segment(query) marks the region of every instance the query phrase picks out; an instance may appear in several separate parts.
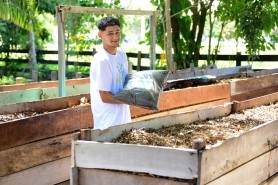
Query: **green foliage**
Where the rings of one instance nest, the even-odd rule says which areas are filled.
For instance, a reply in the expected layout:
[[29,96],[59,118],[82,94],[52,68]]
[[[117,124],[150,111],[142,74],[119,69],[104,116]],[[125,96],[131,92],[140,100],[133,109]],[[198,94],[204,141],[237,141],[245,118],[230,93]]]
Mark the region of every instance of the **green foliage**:
[[18,26],[12,23],[7,22],[3,21],[0,20],[0,46],[4,49],[24,49],[28,48],[28,33],[27,31],[22,29]]
[[14,79],[14,77],[12,76],[4,76],[0,77],[0,85],[10,85],[15,84]]
[[238,38],[243,38],[246,45],[247,53],[254,57],[261,51],[275,49],[273,42],[278,42],[277,37],[278,34],[273,31],[278,26],[278,2],[274,0],[268,0],[264,1],[258,0],[247,0],[243,1],[227,0],[222,0],[217,8],[216,16],[220,21],[225,22],[230,22],[234,21],[236,30],[235,35]]
[[36,0],[1,0],[0,3],[0,19],[8,21],[13,23],[19,26],[24,29],[29,30],[34,30],[36,27],[36,21],[34,15],[36,14],[35,1]]
[[246,0],[243,9],[240,14],[238,29],[239,35],[243,37],[246,42],[247,52],[252,55],[257,55],[260,51],[264,51],[267,49],[274,49],[275,47],[272,42],[268,42],[267,37],[268,35],[273,40],[278,41],[276,35],[271,35],[271,31],[277,26],[278,26],[277,22],[278,16],[277,17],[278,11],[278,2],[270,0],[269,1],[251,0]]
[[[101,44],[101,40],[98,38],[96,33],[91,31],[93,30],[97,30],[97,28],[98,20],[107,15],[101,14],[89,14],[86,13],[82,14],[67,14],[65,27],[66,35],[66,41],[67,49],[68,51],[72,50],[76,51],[91,50],[94,45],[98,45]],[[83,0],[79,1],[71,2],[71,5],[80,6],[92,7],[105,8],[120,8],[120,1],[118,0],[111,0],[111,2],[110,3],[106,3],[102,0]],[[116,15],[112,15],[110,16],[115,16],[119,18],[120,21],[122,26],[126,25],[125,24],[123,17],[123,16]],[[124,34],[123,37],[124,39]]]

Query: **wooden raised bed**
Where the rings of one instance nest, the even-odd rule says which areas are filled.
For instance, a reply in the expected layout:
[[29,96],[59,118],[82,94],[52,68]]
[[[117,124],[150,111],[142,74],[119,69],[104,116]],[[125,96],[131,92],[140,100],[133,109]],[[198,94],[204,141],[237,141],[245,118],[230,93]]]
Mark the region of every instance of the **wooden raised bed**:
[[38,101],[0,106],[0,114],[4,114],[22,112],[34,112],[42,113],[35,116],[18,119],[0,123],[0,132],[1,136],[0,143],[0,162],[1,166],[0,171],[0,184],[10,185],[15,184],[54,184],[69,180],[69,173],[71,149],[71,138],[73,133],[77,133],[81,128],[92,128],[92,115],[87,113],[90,111],[90,105],[78,106],[81,98],[89,95],[78,95],[80,96],[67,97]]
[[[269,178],[278,172],[278,137],[277,133],[278,127],[278,120],[265,123],[250,130],[236,137],[225,141],[221,144],[214,145],[209,149],[187,149],[140,145],[112,143],[110,141],[119,136],[126,130],[145,128],[151,128],[156,129],[164,126],[176,124],[187,124],[196,121],[225,116],[236,110],[238,111],[246,108],[253,104],[269,103],[277,101],[278,93],[273,94],[250,100],[239,102],[235,105],[232,103],[221,106],[184,113],[170,115],[142,121],[111,127],[103,131],[99,130],[83,129],[80,134],[74,135],[72,155],[72,163],[71,184],[76,184],[85,185],[94,182],[94,184],[108,184],[112,181],[114,185],[137,184],[148,184],[155,183],[163,185],[166,184],[202,184],[207,184],[212,185],[217,184],[258,184],[264,182]],[[152,174],[151,176],[139,175],[135,173],[143,173]],[[185,181],[174,181],[172,178],[182,179]]]
[[[94,127],[90,105],[79,106],[70,108],[73,105],[79,104],[79,99],[85,95],[89,99],[89,94],[69,97],[57,98],[45,100],[14,104],[0,106],[0,114],[34,111],[42,113],[35,116],[0,123],[0,132],[1,136],[0,145],[0,162],[2,165],[0,172],[0,184],[17,184],[22,181],[22,176],[24,176],[24,182],[34,182],[39,181],[40,177],[46,175],[52,178],[42,178],[47,184],[58,183],[69,179],[69,173],[54,171],[51,174],[51,166],[61,166],[62,169],[70,168],[69,158],[71,154],[70,150],[71,146],[70,136],[81,129]],[[201,106],[214,106],[230,101],[229,84],[223,84],[221,85],[184,89],[173,91],[176,96],[170,96],[170,92],[166,92],[161,98],[162,102],[161,107],[166,110],[167,106],[171,109],[180,106],[190,107],[190,105],[196,104],[194,108],[197,109]],[[189,99],[182,94],[190,93],[193,98]],[[134,111],[133,116],[140,117],[140,112]],[[179,100],[174,97],[180,96]],[[47,169],[44,173],[42,169]],[[52,180],[47,183],[47,179]],[[210,91],[209,95],[205,93]],[[204,105],[201,103],[207,103]]]

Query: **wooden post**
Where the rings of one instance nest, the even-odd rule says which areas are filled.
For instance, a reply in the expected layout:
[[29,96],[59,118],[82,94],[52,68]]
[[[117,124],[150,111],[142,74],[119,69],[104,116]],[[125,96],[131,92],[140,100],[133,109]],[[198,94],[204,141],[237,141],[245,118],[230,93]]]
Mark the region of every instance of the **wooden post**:
[[149,22],[151,22],[150,27],[151,28],[150,31],[150,69],[155,70],[156,68],[156,46],[155,48],[156,44],[156,25],[157,17],[156,19],[157,15],[156,12],[152,12],[154,13],[150,16],[151,21]]
[[57,79],[57,71],[51,71],[51,81],[56,81]]
[[198,160],[198,176],[196,178],[197,183],[196,181],[195,184],[200,184],[201,172],[201,165],[202,155],[202,151],[204,151],[206,147],[206,143],[205,140],[204,140],[200,138],[199,138],[195,140],[194,139],[193,145],[193,149],[196,149],[197,150]]
[[79,174],[78,173],[78,169],[75,162],[75,151],[74,153],[75,145],[75,141],[80,139],[80,135],[82,134],[78,133],[77,134],[73,134],[72,136],[71,149],[71,162],[70,179],[70,185],[78,185],[78,178]]
[[58,83],[59,87],[58,89],[60,98],[66,96],[66,91],[65,74],[66,69],[65,66],[65,52],[64,43],[65,39],[64,32],[64,19],[65,17],[63,9],[62,9],[59,7],[57,7],[56,12],[58,27]]
[[132,74],[133,69],[133,65],[132,62],[128,62],[128,74]]
[[16,77],[16,84],[23,84],[23,78],[21,77]]
[[76,73],[75,77],[78,78],[82,78],[82,73],[80,72],[76,72]]
[[236,66],[241,66],[241,52],[237,52],[236,55]]
[[137,58],[138,59],[137,62],[137,71],[140,71],[141,65],[141,51],[138,51]]
[[170,10],[170,0],[165,0],[165,8],[166,24],[167,42],[166,47],[167,45],[166,54],[166,58],[168,69],[168,70],[173,71],[173,66],[172,49],[172,36],[171,27]]

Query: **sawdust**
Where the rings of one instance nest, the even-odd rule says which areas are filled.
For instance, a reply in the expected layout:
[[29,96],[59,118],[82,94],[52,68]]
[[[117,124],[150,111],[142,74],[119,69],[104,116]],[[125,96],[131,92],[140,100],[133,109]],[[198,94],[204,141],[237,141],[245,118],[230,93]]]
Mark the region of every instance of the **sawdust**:
[[192,148],[194,140],[199,138],[203,139],[206,143],[206,147],[209,148],[213,145],[224,141],[228,139],[239,135],[255,127],[264,123],[278,119],[278,103],[274,103],[276,104],[265,105],[258,107],[244,110],[240,112],[231,114],[225,117],[194,122],[189,124],[179,124],[160,128],[156,130],[152,129],[147,129],[143,128],[139,129],[134,129],[130,131],[124,131],[121,136],[111,141],[117,143],[138,144],[145,145],[164,146],[178,148]]

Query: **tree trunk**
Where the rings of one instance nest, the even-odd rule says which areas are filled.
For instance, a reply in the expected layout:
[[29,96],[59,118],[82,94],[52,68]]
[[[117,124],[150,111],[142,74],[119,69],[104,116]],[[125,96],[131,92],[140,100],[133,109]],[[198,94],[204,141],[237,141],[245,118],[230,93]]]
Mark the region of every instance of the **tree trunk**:
[[191,33],[191,40],[189,48],[188,55],[187,63],[189,63],[193,62],[193,53],[195,49],[196,45],[195,39],[196,35],[196,33],[198,22],[199,15],[198,10],[198,6],[199,0],[194,0],[193,6],[191,7],[192,15],[192,27],[190,35]]
[[207,7],[205,6],[204,2],[201,2],[201,12],[199,20],[200,21],[199,24],[199,28],[197,37],[196,41],[196,45],[194,53],[194,62],[196,66],[197,66],[200,53],[200,48],[203,34],[205,25],[207,11]]
[[36,58],[35,43],[34,33],[33,31],[29,31],[29,58],[30,56],[29,60],[30,68],[31,73],[32,81],[37,82],[38,80],[37,62]]

